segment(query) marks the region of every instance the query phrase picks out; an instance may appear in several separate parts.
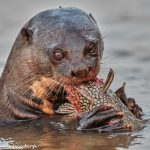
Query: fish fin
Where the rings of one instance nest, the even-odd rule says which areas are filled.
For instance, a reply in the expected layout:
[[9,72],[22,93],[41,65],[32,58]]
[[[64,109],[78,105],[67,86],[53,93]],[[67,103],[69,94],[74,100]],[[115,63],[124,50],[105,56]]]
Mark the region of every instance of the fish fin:
[[123,83],[123,84],[118,90],[117,89],[115,93],[126,106],[127,106],[127,101],[128,101],[125,90],[125,83]]
[[70,116],[74,116],[78,113],[77,112],[75,108],[72,104],[69,103],[65,103],[61,105],[55,112],[61,114],[66,114]]
[[102,88],[101,88],[103,92],[106,92],[110,86],[114,78],[114,72],[111,68],[110,70],[107,77],[105,82],[104,83]]

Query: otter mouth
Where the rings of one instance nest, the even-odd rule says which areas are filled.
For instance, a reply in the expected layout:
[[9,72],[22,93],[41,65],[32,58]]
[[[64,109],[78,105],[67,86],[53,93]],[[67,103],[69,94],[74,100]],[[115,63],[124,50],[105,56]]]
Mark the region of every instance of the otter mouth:
[[70,103],[67,99],[68,92],[67,90],[71,89],[77,86],[85,83],[91,81],[95,81],[97,80],[96,75],[97,74],[93,74],[89,76],[84,78],[78,78],[62,77],[62,76],[56,79],[55,79],[58,85],[57,86],[53,92],[53,96],[55,97],[53,101],[53,107],[54,111],[58,109],[61,105],[66,103]]
[[97,73],[93,73],[89,74],[87,77],[81,78],[72,78],[70,81],[75,85],[81,84],[92,80],[96,79]]
[[[58,99],[55,104],[54,106],[55,106],[54,110],[56,110],[62,105],[66,103],[72,103],[74,107],[76,107],[78,111],[80,111],[80,107],[78,110],[78,104],[76,103],[78,100],[80,94],[81,96],[82,90],[81,86],[85,87],[89,85],[89,83],[92,89],[88,89],[91,91],[89,92],[93,92],[96,90],[94,89],[95,85],[98,85],[97,89],[98,88],[99,88],[105,93],[107,91],[111,84],[114,78],[114,73],[112,69],[110,69],[110,71],[107,77],[105,82],[102,81],[104,80],[99,79],[95,77],[96,78],[87,78],[80,80],[76,80],[75,84],[66,84],[62,85],[62,92],[60,92],[61,96],[61,98],[58,98]],[[72,105],[66,105],[68,106],[64,106],[67,107],[68,109],[72,109],[71,106]],[[85,98],[89,96],[87,95],[85,95],[81,98],[84,99]],[[80,101],[80,103],[84,103],[84,101],[82,101],[84,100]],[[73,97],[71,96],[69,95],[73,95]],[[64,109],[66,108],[61,109],[64,110]]]
[[67,96],[68,90],[72,88],[77,86],[77,85],[85,83],[89,81],[96,80],[96,78],[92,79],[93,78],[86,78],[82,79],[76,79],[72,81],[72,80],[67,82],[63,84],[60,83],[57,89],[55,90],[57,91],[53,91],[53,95],[55,95],[55,98],[53,104],[54,102],[53,109],[56,110],[61,106],[61,105],[67,103],[71,103],[67,100]]

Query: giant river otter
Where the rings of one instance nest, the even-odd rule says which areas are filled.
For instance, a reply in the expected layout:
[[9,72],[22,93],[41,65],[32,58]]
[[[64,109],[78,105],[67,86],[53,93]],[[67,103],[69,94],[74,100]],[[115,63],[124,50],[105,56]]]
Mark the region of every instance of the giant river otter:
[[[15,122],[19,120],[24,120],[35,119],[42,116],[49,116],[53,115],[58,103],[61,102],[65,93],[63,89],[63,84],[77,84],[96,77],[100,70],[100,62],[102,57],[104,46],[102,36],[95,21],[92,16],[87,14],[81,10],[76,8],[60,8],[56,9],[53,9],[41,12],[28,21],[21,30],[13,46],[0,80],[0,123],[8,123]],[[117,112],[114,112],[110,117],[117,117]],[[101,111],[107,111],[113,108],[107,107]],[[108,116],[102,116],[104,120]]]

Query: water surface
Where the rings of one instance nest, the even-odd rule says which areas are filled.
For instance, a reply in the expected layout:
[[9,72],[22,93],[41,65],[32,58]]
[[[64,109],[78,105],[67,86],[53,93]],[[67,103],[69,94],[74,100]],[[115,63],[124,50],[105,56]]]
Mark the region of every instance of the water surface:
[[[110,1],[102,0],[68,0],[56,0],[58,1],[42,0],[28,0],[24,1],[16,0],[11,1],[9,0],[0,0],[0,74],[2,71],[14,41],[21,27],[34,15],[40,11],[60,6],[75,6],[81,8],[90,13],[91,12],[97,21],[104,37],[105,47],[102,69],[100,76],[104,77],[107,73],[110,67],[114,69],[115,73],[115,79],[111,88],[115,89],[122,85],[123,81],[127,83],[127,95],[135,98],[138,103],[143,109],[145,114],[144,118],[150,118],[150,104],[149,100],[150,96],[150,33],[150,0],[108,0]],[[34,122],[22,124],[0,127],[0,148],[5,147],[12,149],[14,147],[30,149],[35,148],[45,150],[54,149],[66,150],[64,149],[75,150],[102,150],[113,149],[111,150],[120,149],[131,149],[133,150],[150,149],[150,127],[148,124],[143,130],[132,133],[101,134],[97,133],[82,133],[73,131],[59,130],[54,130],[49,126],[49,121],[45,122],[42,120]]]

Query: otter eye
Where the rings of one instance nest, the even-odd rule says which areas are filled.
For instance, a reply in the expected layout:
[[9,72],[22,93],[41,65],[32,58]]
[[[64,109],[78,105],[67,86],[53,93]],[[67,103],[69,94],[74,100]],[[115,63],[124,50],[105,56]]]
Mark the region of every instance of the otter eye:
[[63,52],[60,50],[58,50],[53,53],[53,58],[57,61],[61,61],[64,57]]
[[97,46],[93,44],[92,43],[89,47],[89,52],[88,50],[89,54],[89,55],[94,56],[96,56],[98,51]]

